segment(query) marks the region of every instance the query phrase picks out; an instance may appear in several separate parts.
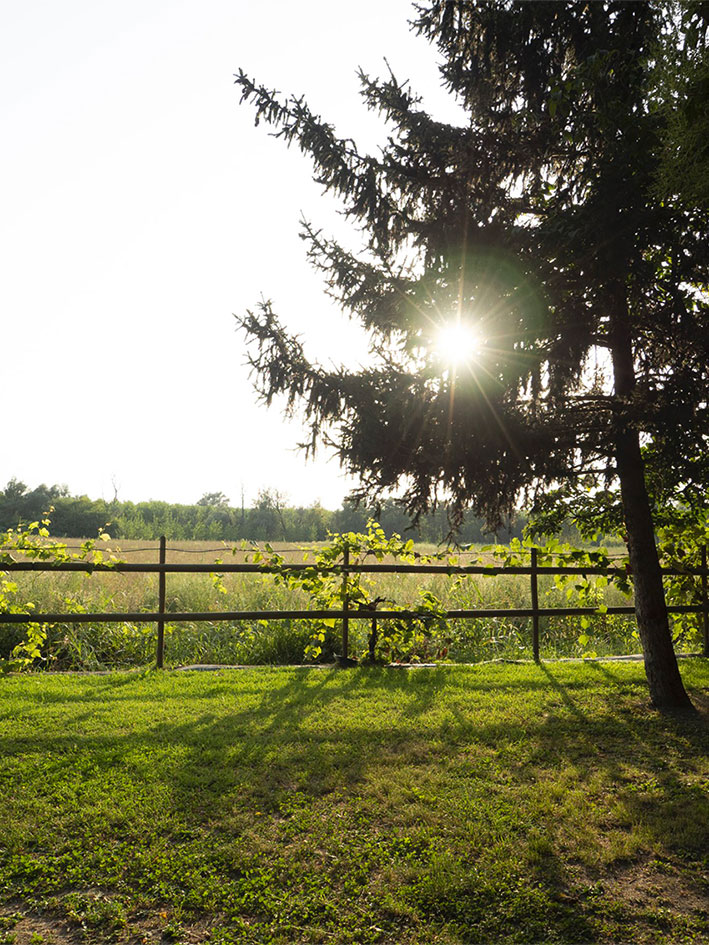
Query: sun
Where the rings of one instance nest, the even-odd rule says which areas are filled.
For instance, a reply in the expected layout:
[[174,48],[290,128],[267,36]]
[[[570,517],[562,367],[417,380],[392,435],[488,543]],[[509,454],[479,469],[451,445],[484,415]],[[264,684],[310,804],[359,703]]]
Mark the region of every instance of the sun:
[[434,345],[434,349],[438,357],[449,366],[459,366],[471,363],[479,355],[483,341],[479,331],[469,324],[459,321],[451,321],[440,326],[436,334]]

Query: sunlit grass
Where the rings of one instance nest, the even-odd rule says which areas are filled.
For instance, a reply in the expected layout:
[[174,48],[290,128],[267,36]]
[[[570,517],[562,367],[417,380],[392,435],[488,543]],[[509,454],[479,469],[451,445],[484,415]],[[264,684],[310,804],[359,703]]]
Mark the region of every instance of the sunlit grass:
[[[39,675],[5,680],[0,711],[0,903],[10,918],[0,936],[25,935],[42,920],[57,942],[205,941],[225,943],[446,943],[696,943],[707,939],[709,776],[706,720],[664,717],[650,709],[642,667],[634,665],[444,667],[433,669],[284,669],[75,677]],[[703,660],[682,661],[685,683],[695,701],[707,707],[709,669]]]

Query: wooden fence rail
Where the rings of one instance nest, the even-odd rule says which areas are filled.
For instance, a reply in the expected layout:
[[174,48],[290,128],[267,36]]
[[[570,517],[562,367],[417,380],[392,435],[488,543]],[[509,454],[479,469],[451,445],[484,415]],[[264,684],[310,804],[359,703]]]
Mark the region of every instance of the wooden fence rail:
[[[371,622],[370,653],[376,636],[378,621],[389,619],[421,619],[431,617],[431,613],[418,610],[355,609],[347,597],[348,575],[361,573],[444,574],[449,576],[479,574],[488,575],[529,575],[531,608],[481,609],[448,609],[439,615],[447,619],[470,618],[532,618],[532,647],[534,659],[540,660],[540,617],[587,616],[605,614],[635,614],[634,606],[546,608],[539,607],[538,580],[540,576],[566,574],[615,576],[627,575],[626,568],[539,566],[537,549],[531,548],[531,566],[400,564],[351,564],[346,548],[342,564],[326,566],[285,562],[280,565],[242,563],[180,564],[166,562],[166,541],[164,537],[159,540],[159,563],[111,562],[107,563],[34,561],[10,561],[0,563],[0,571],[37,572],[70,571],[85,572],[158,573],[158,610],[153,612],[69,613],[0,613],[0,624],[17,623],[62,623],[155,622],[157,626],[156,662],[159,669],[164,666],[164,630],[166,622],[204,622],[295,619],[312,620],[336,619],[342,621],[342,655],[346,659],[349,652],[349,623],[353,620],[367,620]],[[237,611],[171,612],[166,610],[166,575],[170,573],[281,573],[285,570],[343,574],[343,609],[243,610]],[[675,605],[667,608],[669,614],[693,613],[703,615],[703,656],[709,656],[709,605],[707,556],[704,549],[701,568],[661,568],[664,575],[688,575],[700,577],[701,603],[696,605]]]

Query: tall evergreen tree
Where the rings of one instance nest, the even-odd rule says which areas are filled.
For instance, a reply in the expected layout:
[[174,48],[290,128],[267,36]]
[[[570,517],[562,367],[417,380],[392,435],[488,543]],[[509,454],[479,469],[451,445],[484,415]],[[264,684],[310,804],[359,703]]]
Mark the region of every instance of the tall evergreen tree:
[[[469,507],[494,525],[527,491],[589,477],[598,482],[618,481],[634,579],[637,617],[652,700],[659,707],[689,706],[673,651],[641,450],[649,442],[696,454],[709,433],[709,307],[698,287],[707,284],[708,215],[654,196],[667,112],[658,103],[657,56],[676,27],[669,6],[632,2],[511,2],[507,0],[431,0],[418,8],[414,28],[439,48],[443,81],[467,113],[467,122],[446,125],[425,112],[411,88],[393,75],[379,81],[360,73],[363,99],[387,121],[391,134],[380,155],[363,154],[297,98],[283,98],[239,72],[241,95],[283,140],[311,156],[318,181],[342,200],[345,214],[367,236],[360,254],[353,254],[304,223],[310,261],[323,272],[329,292],[364,325],[371,338],[372,366],[358,371],[328,370],[309,360],[299,340],[288,334],[268,302],[238,320],[250,339],[250,359],[264,400],[285,394],[290,407],[303,406],[314,445],[324,435],[335,441],[343,465],[360,477],[364,496],[403,486],[410,512],[426,510],[441,487],[451,496],[456,517]],[[440,355],[440,333],[455,328],[459,347],[475,334],[467,356],[447,365]]]

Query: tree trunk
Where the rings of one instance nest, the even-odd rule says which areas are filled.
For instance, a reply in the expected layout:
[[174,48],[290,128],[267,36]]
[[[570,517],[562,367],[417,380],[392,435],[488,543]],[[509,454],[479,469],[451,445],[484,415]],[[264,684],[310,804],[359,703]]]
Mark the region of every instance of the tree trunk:
[[669,623],[649,497],[647,490],[639,433],[625,412],[630,409],[630,403],[635,386],[635,376],[629,316],[624,286],[616,282],[612,307],[611,328],[611,351],[613,364],[615,392],[622,412],[618,418],[616,432],[616,459],[635,595],[635,611],[652,703],[659,709],[691,709],[692,705],[683,685],[674,651]]
[[620,436],[617,443],[616,456],[635,595],[635,607],[638,629],[643,648],[645,669],[653,704],[659,709],[687,709],[692,707],[682,681],[673,647],[648,495],[644,475],[644,468],[637,431],[629,430]]

